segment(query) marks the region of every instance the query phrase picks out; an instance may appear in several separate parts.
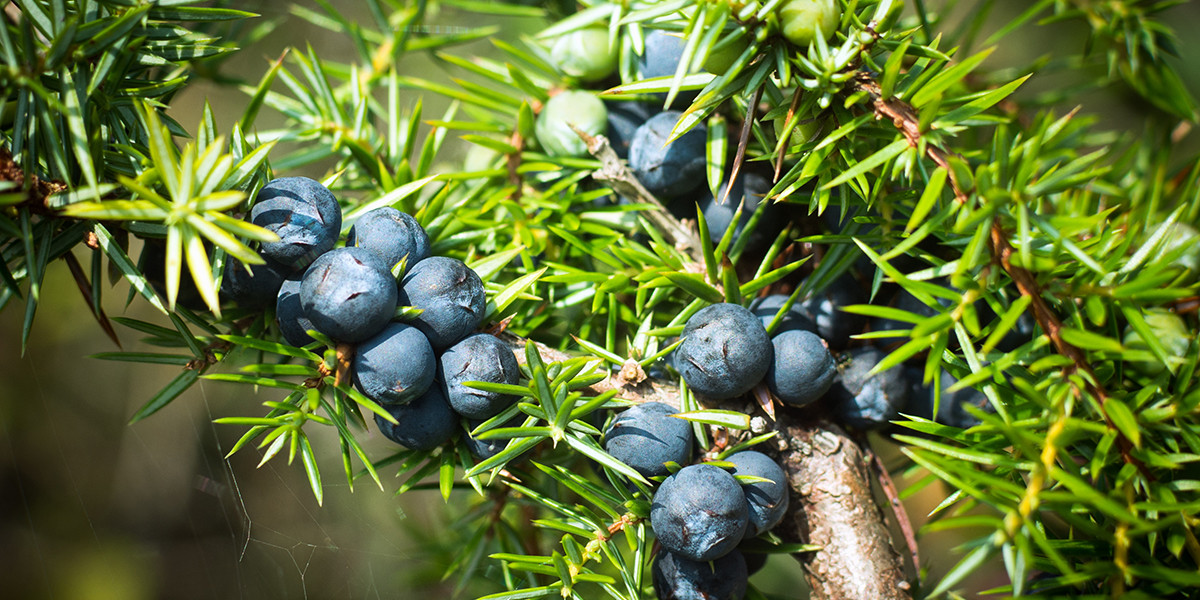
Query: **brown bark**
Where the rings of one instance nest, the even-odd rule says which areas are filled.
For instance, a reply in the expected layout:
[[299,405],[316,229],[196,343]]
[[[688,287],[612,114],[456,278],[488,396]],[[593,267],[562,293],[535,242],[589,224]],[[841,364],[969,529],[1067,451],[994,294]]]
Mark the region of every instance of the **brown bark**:
[[787,540],[822,546],[820,550],[794,555],[803,566],[815,600],[858,599],[898,600],[911,598],[911,586],[905,578],[901,556],[893,548],[884,516],[872,495],[869,461],[862,448],[838,426],[826,421],[806,420],[788,412],[780,412],[779,428],[788,446],[781,454],[780,461],[789,478],[791,493],[790,511],[777,531]]
[[[780,410],[774,423],[763,420],[780,433],[779,460],[788,476],[791,493],[788,513],[776,532],[789,541],[821,545],[821,550],[793,555],[803,566],[815,600],[906,600],[911,598],[911,586],[905,578],[902,558],[892,546],[886,520],[872,493],[872,477],[867,454],[844,430],[828,421],[804,419],[804,411]],[[657,401],[679,406],[679,388],[648,378],[635,385],[626,385],[618,372],[606,379],[592,386],[590,392],[596,394],[616,389],[618,398],[640,402]],[[524,362],[524,338],[501,332],[498,336],[511,345],[519,361]],[[562,361],[572,356],[538,343],[539,356],[546,362]],[[748,403],[744,409],[753,411],[756,405]]]

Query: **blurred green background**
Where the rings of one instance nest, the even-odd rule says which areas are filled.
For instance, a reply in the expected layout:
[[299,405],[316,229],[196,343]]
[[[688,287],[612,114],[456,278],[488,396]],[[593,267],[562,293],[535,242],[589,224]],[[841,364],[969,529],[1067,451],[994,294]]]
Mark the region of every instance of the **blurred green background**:
[[[417,491],[398,499],[363,480],[352,493],[341,477],[335,437],[312,432],[317,451],[324,449],[325,503],[318,508],[298,465],[290,469],[280,458],[256,469],[261,454],[250,448],[225,461],[224,456],[243,428],[213,425],[213,417],[262,414],[261,402],[279,396],[269,389],[254,397],[238,386],[204,381],[148,420],[129,426],[128,417],[177,373],[174,369],[100,361],[85,356],[116,349],[96,326],[66,269],[58,264],[49,272],[28,351],[21,357],[19,345],[22,311],[15,304],[0,313],[0,558],[0,596],[11,598],[121,599],[174,598],[450,598],[455,582],[440,580],[450,556],[431,551],[431,541],[451,542],[465,534],[451,525],[471,499],[455,494],[447,506],[435,492]],[[255,81],[286,47],[311,44],[324,61],[349,61],[354,56],[348,40],[287,13],[289,3],[257,0],[236,5],[279,23],[272,33],[222,64],[219,72]],[[1022,66],[1038,55],[1079,51],[1087,32],[1078,23],[1041,27],[1025,37],[1008,39],[984,67]],[[228,131],[247,97],[235,87],[201,79],[177,98],[170,113],[186,127],[195,128],[204,99],[212,102],[221,131]],[[1084,113],[1101,115],[1101,127],[1133,130],[1148,107],[1118,86],[1062,99],[1062,109],[1086,102]],[[1185,37],[1200,23],[1200,10],[1192,3],[1173,8],[1166,22],[1185,35],[1179,49],[1190,89],[1200,88],[1200,48]],[[796,598],[805,585],[793,560],[776,556],[754,582],[765,590]],[[955,538],[933,534],[921,538],[924,561],[936,574],[953,565]],[[124,315],[157,322],[162,317],[139,300],[126,307],[127,286],[121,281],[105,298],[108,315]],[[1023,92],[1025,99],[1069,83],[1086,83],[1094,73],[1063,71],[1036,76]],[[906,502],[909,513],[916,523],[949,492],[936,484]],[[467,598],[500,590],[499,568],[485,560],[483,573],[492,580],[462,591]],[[401,67],[429,78],[439,66],[427,56],[413,56]],[[361,2],[340,0],[329,2],[353,21],[369,19]],[[976,591],[1004,583],[1003,571],[984,570],[971,580]],[[365,436],[367,450],[378,457],[389,453],[389,443],[373,431]],[[1025,9],[1031,2],[1000,2],[994,23]],[[473,27],[497,21],[493,18],[472,22],[459,13],[441,16],[455,26]],[[539,23],[505,22],[505,38],[541,27]],[[121,330],[125,350],[141,349],[133,331]],[[876,445],[892,466],[900,460],[887,442]],[[278,127],[283,121],[265,112],[258,127]],[[436,99],[426,98],[426,114],[440,113]],[[1179,141],[1195,148],[1194,135]]]

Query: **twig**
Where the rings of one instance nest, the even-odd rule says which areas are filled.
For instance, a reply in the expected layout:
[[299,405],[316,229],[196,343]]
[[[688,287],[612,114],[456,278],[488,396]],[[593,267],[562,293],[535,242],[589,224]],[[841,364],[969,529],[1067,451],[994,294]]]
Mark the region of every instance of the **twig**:
[[957,202],[964,203],[968,198],[968,191],[960,184],[956,172],[949,163],[949,158],[953,155],[927,139],[923,140],[918,114],[910,104],[895,97],[885,99],[878,83],[867,73],[860,71],[855,80],[856,87],[859,91],[866,92],[872,99],[877,118],[888,118],[905,137],[911,147],[918,148],[924,142],[927,154],[937,165],[947,170]]
[[689,253],[696,261],[700,247],[697,235],[674,218],[662,203],[640,183],[630,170],[615,153],[606,137],[602,135],[593,136],[571,125],[576,134],[586,142],[589,153],[601,162],[601,168],[592,174],[593,179],[606,183],[619,195],[635,199],[640,203],[651,204],[655,209],[642,213],[663,233],[665,238],[678,249]]
[[1011,257],[1014,251],[997,218],[991,227],[991,246],[994,257],[1017,286],[1022,295],[1030,297],[1035,319],[1050,338],[1057,352],[1069,358],[1073,363],[1067,367],[1068,372],[1080,372],[1084,374],[1086,390],[1098,400],[1108,427],[1118,433],[1118,446],[1125,461],[1135,466],[1150,482],[1156,480],[1142,461],[1132,455],[1132,442],[1117,428],[1107,412],[1106,404],[1108,397],[1104,389],[1095,384],[1096,377],[1086,356],[1081,350],[1065,340],[1062,335],[1062,323],[1045,301],[1034,275],[1026,269],[1012,264]]
[[[992,222],[989,248],[993,258],[1016,284],[1021,294],[1030,298],[1034,317],[1049,337],[1056,351],[1072,361],[1065,369],[1067,375],[1077,372],[1084,374],[1086,390],[1098,400],[1108,427],[1118,434],[1118,445],[1125,461],[1135,466],[1144,477],[1151,481],[1155,479],[1143,462],[1132,455],[1132,442],[1116,427],[1106,409],[1107,393],[1096,384],[1096,377],[1084,353],[1062,337],[1062,322],[1045,301],[1041,288],[1032,272],[1011,262],[1013,251],[998,216]],[[913,148],[924,147],[928,157],[941,167],[946,169],[956,201],[963,203],[967,202],[971,191],[962,185],[950,163],[950,158],[956,155],[940,147],[931,140],[923,138],[917,113],[911,105],[895,97],[885,99],[877,82],[868,73],[860,72],[855,80],[856,89],[871,96],[877,118],[889,118]]]

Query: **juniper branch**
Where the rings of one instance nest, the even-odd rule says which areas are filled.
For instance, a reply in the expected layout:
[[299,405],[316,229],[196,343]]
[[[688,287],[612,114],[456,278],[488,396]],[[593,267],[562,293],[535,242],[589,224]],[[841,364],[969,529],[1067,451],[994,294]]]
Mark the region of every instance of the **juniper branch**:
[[[1116,428],[1105,407],[1107,393],[1095,383],[1097,379],[1083,351],[1065,340],[1062,334],[1063,323],[1046,302],[1043,291],[1032,272],[1023,267],[1013,264],[1010,258],[1014,251],[1006,236],[999,216],[995,216],[991,225],[989,250],[993,259],[1017,286],[1021,294],[1030,298],[1034,318],[1050,339],[1057,352],[1071,360],[1064,373],[1068,376],[1077,372],[1084,375],[1086,391],[1098,400],[1109,428],[1117,433],[1120,449],[1125,462],[1134,465],[1150,482],[1155,479],[1144,464],[1131,453],[1132,441]],[[913,148],[924,147],[926,155],[940,167],[946,169],[956,201],[964,204],[969,200],[971,191],[960,180],[949,160],[956,154],[923,136],[916,109],[903,100],[895,97],[884,98],[878,82],[868,73],[860,72],[855,80],[855,88],[870,95],[877,118],[890,120]]]
[[[779,432],[779,460],[788,476],[791,501],[782,526],[784,538],[822,546],[819,550],[792,555],[803,565],[814,599],[854,599],[905,600],[911,597],[911,584],[905,579],[902,558],[893,547],[886,521],[873,496],[868,454],[843,430],[827,420],[814,418],[813,410],[778,407],[774,429]],[[592,386],[588,391],[595,395],[615,391],[619,399],[635,402],[662,402],[678,408],[681,400],[679,388],[649,377],[636,384],[616,373]],[[496,334],[510,346],[519,362],[524,362],[526,339],[508,332]],[[558,362],[572,358],[568,353],[534,342],[543,362]],[[754,406],[737,408],[749,412]]]

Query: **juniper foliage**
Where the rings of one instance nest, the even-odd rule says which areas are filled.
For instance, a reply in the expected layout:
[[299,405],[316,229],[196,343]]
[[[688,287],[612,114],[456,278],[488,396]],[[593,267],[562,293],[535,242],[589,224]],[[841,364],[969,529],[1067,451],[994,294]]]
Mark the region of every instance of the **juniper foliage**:
[[[919,311],[863,303],[848,310],[902,325],[858,336],[892,343],[880,370],[907,362],[941,395],[943,370],[988,398],[969,430],[906,416],[892,439],[907,460],[891,469],[915,481],[904,498],[940,481],[952,490],[924,526],[927,531],[961,530],[968,540],[956,565],[931,579],[924,564],[908,579],[919,596],[953,594],[971,573],[998,560],[1011,582],[996,592],[1016,596],[1191,597],[1200,584],[1200,499],[1196,316],[1200,165],[1182,143],[1196,119],[1196,102],[1177,73],[1169,0],[1036,0],[1014,16],[996,0],[841,0],[837,30],[800,48],[778,34],[777,0],[543,3],[366,0],[372,20],[352,23],[325,0],[291,6],[292,15],[327,29],[357,52],[346,65],[323,59],[310,48],[290,48],[255,81],[232,82],[220,61],[271,31],[246,12],[192,0],[18,0],[7,5],[0,29],[0,307],[24,312],[23,348],[33,331],[46,270],[67,267],[98,324],[119,344],[118,328],[139,332],[150,349],[96,355],[179,373],[131,418],[148,418],[202,378],[267,389],[262,417],[217,419],[246,431],[232,453],[258,446],[263,461],[299,455],[318,502],[323,489],[316,453],[341,453],[346,482],[394,488],[380,473],[401,475],[397,494],[429,488],[472,498],[456,539],[439,541],[462,586],[494,560],[503,575],[489,599],[549,597],[640,599],[650,591],[649,481],[601,449],[604,410],[630,402],[611,376],[658,379],[640,395],[666,394],[679,404],[714,458],[773,439],[745,410],[702,406],[662,363],[690,315],[714,302],[742,302],[781,288],[802,299],[857,268],[877,296],[898,286],[926,307]],[[521,385],[478,384],[522,399],[472,432],[508,445],[478,462],[462,444],[374,457],[362,449],[370,414],[390,415],[347,383],[347,349],[321,337],[303,349],[283,343],[269,316],[220,303],[220,282],[230,259],[261,264],[254,246],[272,236],[242,220],[258,188],[280,173],[323,179],[344,203],[345,229],[372,207],[393,206],[413,215],[429,232],[435,254],[463,258],[487,284],[487,322],[502,323],[523,353]],[[558,70],[548,41],[584,27],[602,27],[618,52],[618,74],[604,97],[692,98],[673,133],[706,127],[708,188],[755,167],[772,172],[773,187],[743,229],[769,232],[768,208],[786,208],[787,222],[756,249],[749,234],[711,239],[703,213],[680,221],[637,184],[600,139],[590,139],[591,156],[561,159],[542,153],[533,138],[537,114],[552,93],[585,85]],[[168,107],[181,89],[203,77],[239,84],[247,108],[223,136],[209,107],[195,126],[173,120]],[[1047,31],[1085,31],[1072,52],[1010,65],[989,56],[1007,43]],[[647,30],[680,34],[684,52],[675,75],[640,80],[637,62]],[[1134,95],[1143,114],[1130,131],[1114,131],[1087,110],[1088,95],[1107,88]],[[147,302],[162,313],[156,323],[105,315],[106,271],[127,282],[129,301]],[[1025,82],[1067,70],[1086,73],[1087,82],[1022,95]],[[499,26],[442,27],[478,17],[540,23],[536,36],[513,36]],[[820,550],[768,535],[762,550],[800,555]],[[440,68],[435,74],[405,71],[401,61],[420,54]],[[308,431],[335,428],[338,448],[313,447]],[[161,249],[161,268],[130,256],[137,245]],[[1165,332],[1155,324],[1163,312],[1180,316],[1186,327]],[[730,64],[718,75],[701,67],[722,52]],[[256,125],[265,111],[284,118],[277,130]],[[187,287],[194,287],[200,302],[185,307]],[[473,146],[471,162],[458,159],[463,144]]]

